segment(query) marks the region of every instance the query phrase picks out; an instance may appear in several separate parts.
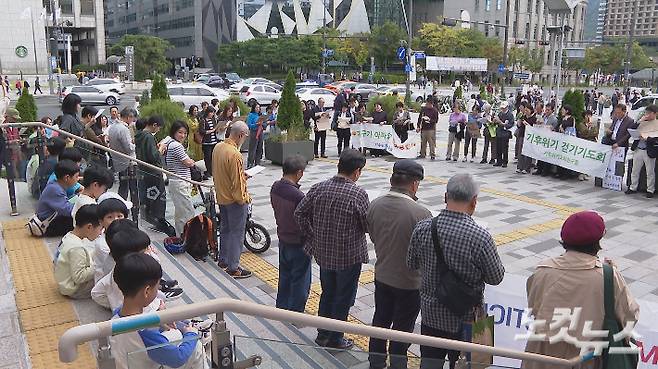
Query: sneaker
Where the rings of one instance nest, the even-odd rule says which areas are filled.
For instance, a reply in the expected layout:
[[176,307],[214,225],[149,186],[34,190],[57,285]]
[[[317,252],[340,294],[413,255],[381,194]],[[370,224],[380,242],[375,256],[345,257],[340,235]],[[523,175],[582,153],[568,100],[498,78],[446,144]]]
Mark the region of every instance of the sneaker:
[[223,270],[226,270],[228,268],[228,264],[224,262],[220,261],[218,263],[219,268]]
[[183,289],[176,287],[172,288],[162,290],[165,296],[166,301],[170,301],[175,300],[181,297],[183,293]]
[[316,154],[315,153],[314,158],[316,158],[316,159],[320,157],[320,156]]
[[161,289],[170,289],[175,287],[178,285],[178,281],[176,280],[167,280],[161,279],[160,282]]
[[201,319],[192,319],[191,322],[194,327],[201,332],[209,331],[212,327],[214,323],[215,322],[211,319],[199,320]]
[[321,158],[328,158],[328,156],[323,154],[322,153]]
[[482,164],[486,164],[487,162],[487,160],[485,159],[483,159],[478,163]]
[[581,181],[585,181],[585,178],[583,174],[581,174],[578,176],[578,180]]
[[470,161],[470,163],[474,163],[474,158],[471,158]]
[[248,278],[252,276],[252,272],[248,270],[238,267],[235,271],[231,271],[227,270],[226,271],[229,275],[235,279],[243,279]]
[[327,343],[324,347],[332,348],[337,349],[343,350],[347,350],[351,349],[354,345],[353,339],[349,339],[343,338],[336,342],[327,342]]
[[462,162],[467,162],[468,159],[465,157],[462,159]]
[[454,161],[452,162],[456,162],[459,160],[456,158],[451,159]]
[[435,156],[431,156],[430,160],[431,159],[433,161],[437,158]]
[[638,191],[632,190],[630,188],[626,190],[625,193],[625,194],[629,195],[630,194],[634,194]]
[[495,159],[491,159],[488,163],[490,164],[494,164],[495,163]]
[[448,155],[445,159],[447,161],[451,161],[451,159]]
[[517,169],[516,168],[515,173],[520,174],[523,172],[519,169]]
[[652,198],[654,197],[654,193],[652,192],[647,192],[646,194],[646,198]]
[[508,165],[506,164],[502,164],[501,167],[503,168],[507,168]]
[[524,174],[528,174],[529,172],[525,170],[521,170],[521,172],[519,173]]
[[314,341],[317,345],[323,347],[327,346],[328,342],[328,339],[323,337],[319,337],[319,335]]

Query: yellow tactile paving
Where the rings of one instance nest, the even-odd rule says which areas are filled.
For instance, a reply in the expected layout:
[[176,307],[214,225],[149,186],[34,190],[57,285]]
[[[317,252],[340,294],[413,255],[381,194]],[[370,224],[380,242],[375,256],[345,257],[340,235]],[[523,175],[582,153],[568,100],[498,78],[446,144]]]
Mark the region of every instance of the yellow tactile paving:
[[59,337],[69,328],[78,325],[79,321],[69,300],[58,293],[56,284],[54,280],[52,260],[47,250],[43,240],[31,237],[25,228],[26,219],[17,219],[2,223],[2,230],[11,271],[16,289],[16,302],[19,313],[21,327],[27,339],[31,364],[32,369],[56,369],[63,368],[90,369],[96,367],[96,362],[87,345],[80,349],[78,359],[72,364],[64,364],[59,362],[57,347]]

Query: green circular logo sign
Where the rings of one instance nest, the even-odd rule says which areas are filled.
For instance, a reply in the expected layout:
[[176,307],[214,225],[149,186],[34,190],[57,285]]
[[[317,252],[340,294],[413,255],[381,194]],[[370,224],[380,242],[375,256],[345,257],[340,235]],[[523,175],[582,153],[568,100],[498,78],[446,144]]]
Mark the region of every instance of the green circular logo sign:
[[26,57],[28,53],[28,49],[26,47],[21,45],[21,46],[16,47],[15,52],[17,56],[22,58]]

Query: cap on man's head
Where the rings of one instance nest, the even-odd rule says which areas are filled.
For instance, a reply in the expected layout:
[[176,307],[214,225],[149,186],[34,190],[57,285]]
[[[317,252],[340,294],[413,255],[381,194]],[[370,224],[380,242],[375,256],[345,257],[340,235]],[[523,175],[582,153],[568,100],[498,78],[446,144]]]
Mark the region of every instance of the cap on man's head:
[[507,101],[503,101],[502,103],[501,101],[500,107],[501,109],[505,109],[508,108],[509,104]]
[[10,117],[16,120],[21,120],[20,113],[17,109],[9,107],[9,108],[6,109],[5,115],[8,119]]
[[570,215],[564,223],[561,230],[561,238],[563,243],[570,246],[587,246],[596,243],[602,239],[606,231],[604,220],[597,212],[591,211],[583,211]]
[[403,159],[396,162],[393,167],[393,173],[396,174],[406,175],[412,177],[417,178],[420,180],[424,180],[424,169],[422,165],[413,160],[409,159]]

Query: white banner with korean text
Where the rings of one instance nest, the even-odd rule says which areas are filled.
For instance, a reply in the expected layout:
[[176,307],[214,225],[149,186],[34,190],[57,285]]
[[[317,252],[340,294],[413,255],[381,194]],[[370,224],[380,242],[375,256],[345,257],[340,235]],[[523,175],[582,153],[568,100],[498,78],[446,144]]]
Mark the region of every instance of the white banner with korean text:
[[[515,340],[515,335],[528,333],[527,327],[522,322],[523,316],[527,308],[526,285],[527,277],[506,273],[503,282],[497,286],[487,285],[485,289],[485,309],[486,313],[493,316],[495,325],[494,332],[494,343],[496,347],[525,351],[526,341]],[[639,351],[639,362],[638,369],[658,369],[658,303],[637,299],[640,309],[640,318],[635,329],[641,336],[638,341]],[[494,357],[494,364],[503,366],[520,367],[520,361],[513,359]]]
[[376,124],[365,123],[361,124],[351,124],[351,145],[356,148],[367,148],[385,150],[397,158],[417,158],[420,147],[420,134],[414,131],[408,131],[408,137],[406,141],[402,142],[391,125],[382,125]]
[[530,126],[526,126],[522,154],[526,156],[572,170],[576,172],[598,177],[604,177],[606,173],[612,153],[611,146],[604,145],[572,136],[556,132],[541,128],[537,128]]

